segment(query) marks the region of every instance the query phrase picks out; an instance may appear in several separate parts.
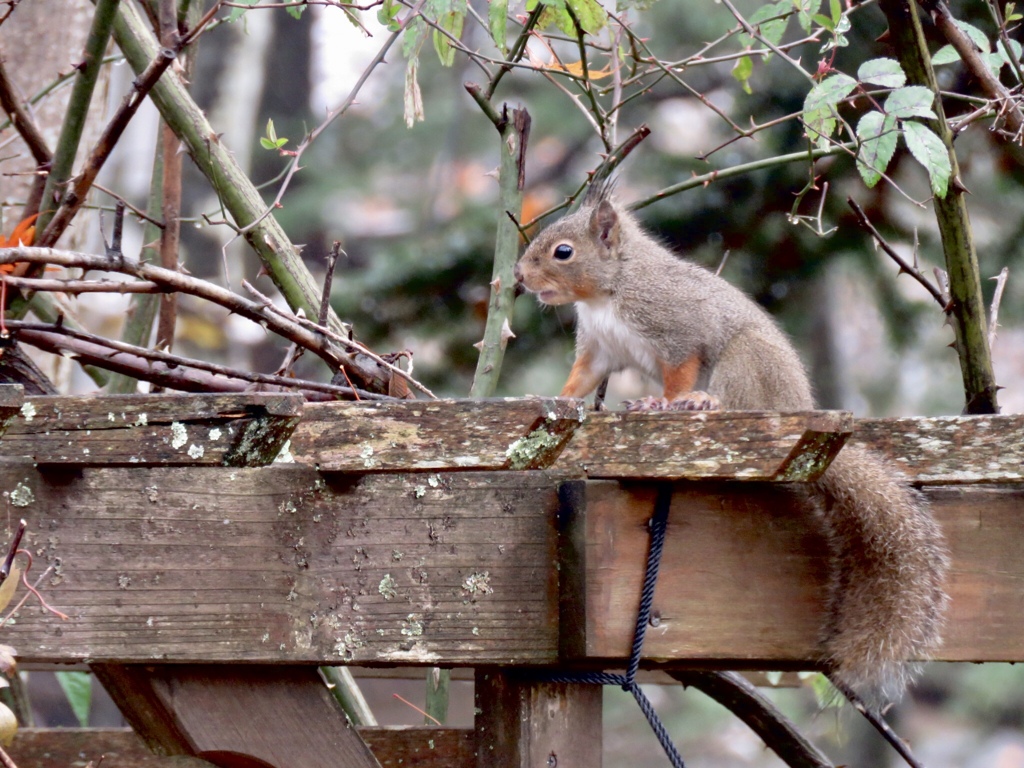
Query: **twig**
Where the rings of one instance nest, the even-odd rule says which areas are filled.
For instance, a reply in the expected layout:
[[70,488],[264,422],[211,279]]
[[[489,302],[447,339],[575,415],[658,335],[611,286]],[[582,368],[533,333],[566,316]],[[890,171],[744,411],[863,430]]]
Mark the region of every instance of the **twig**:
[[752,684],[736,673],[696,670],[670,671],[671,676],[686,686],[696,688],[729,710],[753,730],[769,748],[773,750],[786,765],[792,768],[833,768],[831,761],[800,733],[790,720],[780,713],[775,705],[758,691]]
[[318,400],[346,397],[373,400],[387,399],[386,396],[342,386],[267,374],[238,371],[202,361],[177,356],[136,346],[133,352],[119,351],[123,343],[65,328],[19,321],[9,321],[19,341],[56,354],[70,354],[82,362],[175,390],[194,392],[245,392],[255,383],[301,391],[307,399]]
[[149,92],[176,57],[175,49],[162,49],[144,72],[135,80],[132,92],[127,95],[97,141],[72,189],[65,192],[57,212],[49,222],[45,230],[36,242],[43,247],[53,245],[81,207],[92,184],[128,124]]
[[331,290],[336,264],[341,252],[341,246],[339,241],[334,241],[331,250],[328,255],[320,310],[318,314],[317,322],[319,326],[326,326],[330,303]]
[[999,275],[990,279],[997,281],[990,309],[989,334],[989,346],[993,347],[997,336],[998,320],[998,314],[1003,294],[1008,277],[1008,267],[1003,267]]
[[49,164],[52,159],[52,153],[45,139],[42,135],[31,116],[23,107],[7,74],[4,64],[4,58],[0,54],[0,105],[9,116],[15,128],[28,147],[37,165],[40,166]]
[[882,249],[900,268],[900,273],[906,273],[919,282],[939,304],[947,314],[950,310],[949,302],[943,296],[937,287],[933,284],[917,269],[900,256],[887,242],[872,224],[863,210],[852,197],[848,197],[847,201],[857,217],[859,225],[868,232]]
[[908,744],[891,728],[883,717],[870,709],[854,692],[837,681],[832,675],[828,675],[829,681],[848,699],[851,704],[879,733],[907,763],[912,768],[925,768],[922,764],[915,758]]
[[6,557],[0,567],[0,584],[2,584],[10,574],[12,565],[27,526],[26,521],[22,518],[12,540]]
[[[5,768],[18,768],[10,756],[0,746],[0,761]],[[1,22],[4,19],[0,19]]]
[[133,282],[109,280],[65,280],[53,278],[33,278],[9,276],[3,276],[2,280],[12,287],[34,292],[56,292],[74,295],[83,293],[154,294],[164,293],[170,290],[150,281],[137,281]]

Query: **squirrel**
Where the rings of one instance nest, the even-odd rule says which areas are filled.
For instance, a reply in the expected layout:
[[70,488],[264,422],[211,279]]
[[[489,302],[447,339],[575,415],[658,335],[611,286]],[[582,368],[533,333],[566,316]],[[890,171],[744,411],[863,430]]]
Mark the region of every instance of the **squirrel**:
[[[664,396],[635,403],[634,409],[814,410],[811,384],[793,344],[766,311],[726,280],[678,257],[657,242],[612,195],[610,185],[593,184],[579,209],[540,232],[514,267],[515,278],[544,305],[576,304],[576,358],[560,396],[583,398],[611,373],[632,367],[661,384]],[[841,450],[821,478],[811,484],[816,510],[830,549],[827,619],[820,638],[821,663],[837,689],[878,710],[899,698],[921,664],[938,645],[947,598],[943,585],[950,563],[943,536],[924,498],[871,450],[851,444]]]

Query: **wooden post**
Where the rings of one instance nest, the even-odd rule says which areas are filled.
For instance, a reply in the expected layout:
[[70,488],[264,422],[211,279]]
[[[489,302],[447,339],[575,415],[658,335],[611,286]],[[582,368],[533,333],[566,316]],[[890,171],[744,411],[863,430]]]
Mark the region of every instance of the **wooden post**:
[[525,677],[493,668],[477,668],[475,690],[477,711],[476,722],[476,768],[600,768],[602,755],[602,685],[534,682]]

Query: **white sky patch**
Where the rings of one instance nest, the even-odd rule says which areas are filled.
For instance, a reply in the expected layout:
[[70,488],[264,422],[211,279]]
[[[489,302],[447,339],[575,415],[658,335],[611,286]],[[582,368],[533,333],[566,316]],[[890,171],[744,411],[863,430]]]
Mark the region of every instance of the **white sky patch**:
[[[310,104],[315,115],[325,116],[326,111],[337,107],[348,96],[361,74],[387,39],[388,31],[377,22],[375,11],[363,12],[360,17],[365,28],[373,35],[369,38],[347,18],[339,8],[313,6],[308,10],[317,14],[317,23],[313,25],[313,86]],[[375,84],[376,77],[371,76],[360,92],[356,103],[373,106],[383,97],[382,89]],[[399,64],[404,67],[404,62],[401,56],[401,41],[396,41],[386,60],[393,66]]]

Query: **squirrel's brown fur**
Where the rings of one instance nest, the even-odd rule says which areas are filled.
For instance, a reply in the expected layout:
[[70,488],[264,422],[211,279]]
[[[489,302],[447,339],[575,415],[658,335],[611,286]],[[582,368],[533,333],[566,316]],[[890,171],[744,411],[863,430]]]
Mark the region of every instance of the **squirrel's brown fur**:
[[[662,383],[666,400],[681,400],[695,409],[715,402],[726,410],[807,410],[816,407],[806,372],[790,341],[763,309],[724,279],[676,257],[642,230],[637,221],[609,196],[607,188],[597,188],[577,211],[539,233],[516,266],[516,277],[546,305],[575,303],[577,312],[577,358],[561,395],[583,397],[611,373],[631,366]],[[822,636],[822,660],[836,682],[875,707],[898,698],[916,669],[910,661],[925,659],[938,645],[946,597],[942,588],[949,561],[941,533],[923,498],[874,453],[854,445],[843,449],[815,486],[820,503],[820,518],[832,551],[828,620]]]

